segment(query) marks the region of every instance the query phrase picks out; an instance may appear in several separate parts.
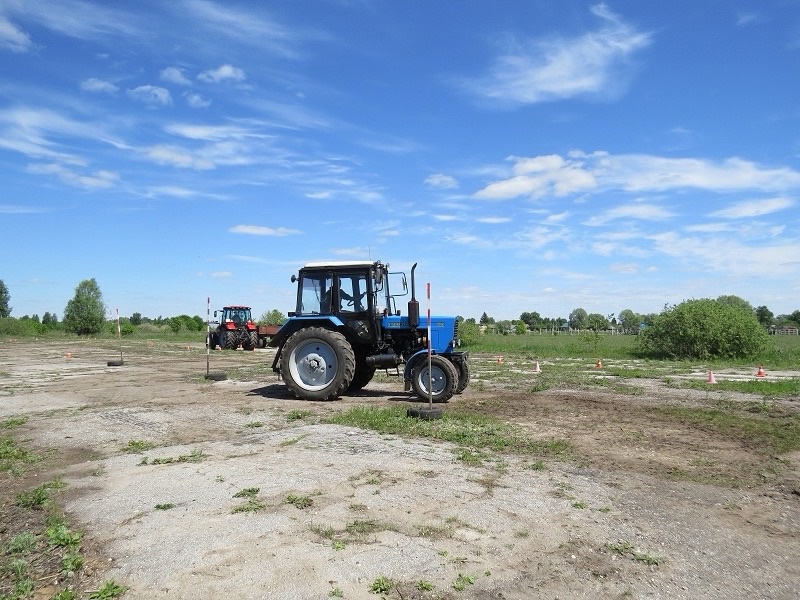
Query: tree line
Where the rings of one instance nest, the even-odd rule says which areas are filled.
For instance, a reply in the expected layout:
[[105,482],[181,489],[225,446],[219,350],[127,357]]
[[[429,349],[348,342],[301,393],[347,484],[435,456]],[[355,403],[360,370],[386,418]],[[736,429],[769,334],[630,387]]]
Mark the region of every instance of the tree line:
[[[638,313],[631,309],[624,309],[616,315],[612,314],[588,313],[584,308],[574,308],[567,317],[543,317],[537,312],[523,312],[517,320],[495,320],[484,311],[478,321],[472,318],[462,320],[466,323],[474,323],[480,325],[483,330],[503,334],[514,333],[521,334],[531,331],[559,332],[564,330],[601,332],[613,329],[617,333],[636,334],[648,326],[652,325],[659,313]],[[722,295],[714,299],[717,303],[728,306],[737,307],[753,314],[758,322],[765,328],[789,326],[800,327],[800,310],[796,310],[789,314],[775,315],[765,306],[754,307],[746,300],[734,295]],[[664,310],[668,309],[670,305],[665,305]]]
[[[74,296],[69,300],[63,311],[63,318],[60,322],[56,312],[45,312],[41,319],[38,314],[26,315],[18,319],[11,318],[10,294],[4,282],[0,279],[0,334],[23,335],[27,333],[36,334],[43,334],[49,331],[58,330],[82,336],[96,335],[104,331],[112,330],[116,332],[117,322],[107,318],[108,311],[99,286],[96,280],[92,278],[80,282],[76,288]],[[182,331],[195,332],[205,331],[207,324],[205,320],[199,316],[180,315],[171,317],[148,318],[137,311],[128,317],[121,317],[119,321],[120,335],[131,335],[140,327],[149,325],[160,329],[167,328],[176,334]],[[259,324],[280,324],[286,319],[280,311],[272,310],[264,313],[259,320]]]

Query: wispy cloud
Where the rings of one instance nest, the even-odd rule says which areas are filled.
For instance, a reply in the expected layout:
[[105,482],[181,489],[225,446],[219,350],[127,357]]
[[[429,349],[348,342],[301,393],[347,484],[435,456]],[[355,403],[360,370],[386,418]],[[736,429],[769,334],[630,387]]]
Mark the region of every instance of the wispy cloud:
[[689,188],[719,192],[755,190],[766,192],[800,189],[800,173],[787,167],[771,168],[737,158],[715,161],[693,158],[667,158],[649,155],[613,155],[603,152],[588,154],[576,151],[564,157],[556,155],[539,156],[530,158],[510,157],[513,167],[506,178],[489,183],[474,194],[477,199],[504,200],[520,197],[540,198],[544,196],[561,197],[580,192],[595,192],[611,190],[622,190],[628,192],[659,192]]
[[105,189],[113,187],[116,183],[118,179],[118,174],[112,171],[100,170],[88,174],[84,174],[60,164],[52,163],[47,164],[32,164],[27,167],[28,173],[50,175],[58,177],[63,182],[72,186],[88,189]]
[[453,189],[458,188],[458,181],[452,176],[440,173],[432,174],[425,178],[425,182],[429,187],[437,189]]
[[114,94],[119,90],[118,86],[110,82],[96,78],[90,78],[81,82],[80,89],[84,91]]
[[601,20],[601,28],[573,38],[565,37],[510,42],[503,54],[497,57],[487,77],[465,83],[464,87],[471,93],[479,97],[511,104],[530,104],[581,96],[613,98],[623,91],[629,76],[631,58],[651,43],[651,34],[640,31],[626,23],[601,3],[594,6],[590,11]]
[[16,53],[21,53],[29,51],[32,46],[31,36],[21,29],[2,15],[0,15],[0,47]]
[[143,85],[135,88],[127,90],[127,95],[134,99],[145,103],[150,106],[163,106],[172,104],[172,99],[170,93],[167,89],[158,86],[148,85]]
[[249,235],[268,236],[273,236],[282,237],[300,233],[299,230],[282,227],[275,228],[263,226],[249,225],[237,225],[230,228],[228,231],[232,233]]
[[295,31],[284,26],[269,16],[262,6],[252,12],[229,4],[223,5],[206,0],[186,0],[174,3],[174,10],[181,13],[182,17],[187,18],[196,26],[212,32],[216,35],[233,39],[237,42],[257,45],[261,51],[267,51],[288,58],[295,58],[298,54],[298,46],[302,40]]
[[46,212],[43,208],[30,206],[16,205],[0,204],[0,214],[34,214]]
[[235,81],[233,82],[244,81],[246,78],[246,74],[241,68],[235,67],[229,64],[225,64],[217,68],[201,72],[198,76],[199,80],[212,83],[217,83],[225,81]]
[[785,197],[778,197],[768,199],[750,200],[738,203],[726,208],[712,213],[713,216],[735,219],[761,216],[793,207],[796,203],[793,199]]
[[188,86],[192,84],[191,80],[184,75],[182,69],[175,67],[167,67],[160,72],[160,78],[164,81],[179,85]]
[[634,203],[616,207],[597,215],[591,217],[582,224],[589,226],[597,226],[602,225],[614,220],[623,219],[631,219],[651,221],[660,221],[667,220],[675,216],[675,214],[658,205],[642,203]]

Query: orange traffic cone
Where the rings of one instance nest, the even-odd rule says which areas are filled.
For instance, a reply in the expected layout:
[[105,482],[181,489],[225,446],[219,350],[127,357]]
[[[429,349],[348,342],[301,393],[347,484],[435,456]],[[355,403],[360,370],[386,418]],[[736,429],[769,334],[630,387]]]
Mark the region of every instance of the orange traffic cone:
[[600,358],[599,357],[595,366],[597,368],[601,368],[603,367],[602,362]]
[[535,364],[533,371],[535,373],[540,373],[541,371],[539,361],[536,361]]
[[709,371],[706,383],[712,384],[716,384],[717,382],[714,375],[712,371]]
[[767,375],[766,374],[763,368],[763,365],[760,364],[758,368],[758,370],[756,374],[757,377],[764,377]]

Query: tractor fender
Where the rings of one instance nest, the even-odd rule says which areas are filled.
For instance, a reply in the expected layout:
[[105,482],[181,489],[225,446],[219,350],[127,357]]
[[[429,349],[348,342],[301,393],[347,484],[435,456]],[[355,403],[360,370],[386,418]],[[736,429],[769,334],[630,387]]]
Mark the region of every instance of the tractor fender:
[[[428,349],[422,349],[413,354],[407,361],[404,370],[404,381],[410,382],[412,378],[412,371],[422,362],[426,362],[428,354]],[[437,353],[435,351],[431,351],[432,355]]]

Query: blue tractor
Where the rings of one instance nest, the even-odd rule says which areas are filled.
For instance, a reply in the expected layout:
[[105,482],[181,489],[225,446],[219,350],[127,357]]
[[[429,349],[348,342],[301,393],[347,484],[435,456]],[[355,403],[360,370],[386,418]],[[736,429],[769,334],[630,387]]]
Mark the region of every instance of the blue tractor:
[[[458,322],[456,316],[430,316],[420,316],[414,281],[415,263],[411,270],[411,296],[405,317],[396,307],[396,297],[409,295],[405,273],[389,272],[389,265],[379,261],[349,262],[333,262],[307,263],[291,281],[298,285],[296,308],[268,344],[278,349],[271,367],[299,399],[330,400],[361,389],[369,383],[378,368],[399,375],[401,365],[405,391],[413,390],[418,397],[436,402],[445,402],[468,387],[470,376],[467,352],[458,351]],[[390,279],[403,290],[394,295],[389,288]]]

